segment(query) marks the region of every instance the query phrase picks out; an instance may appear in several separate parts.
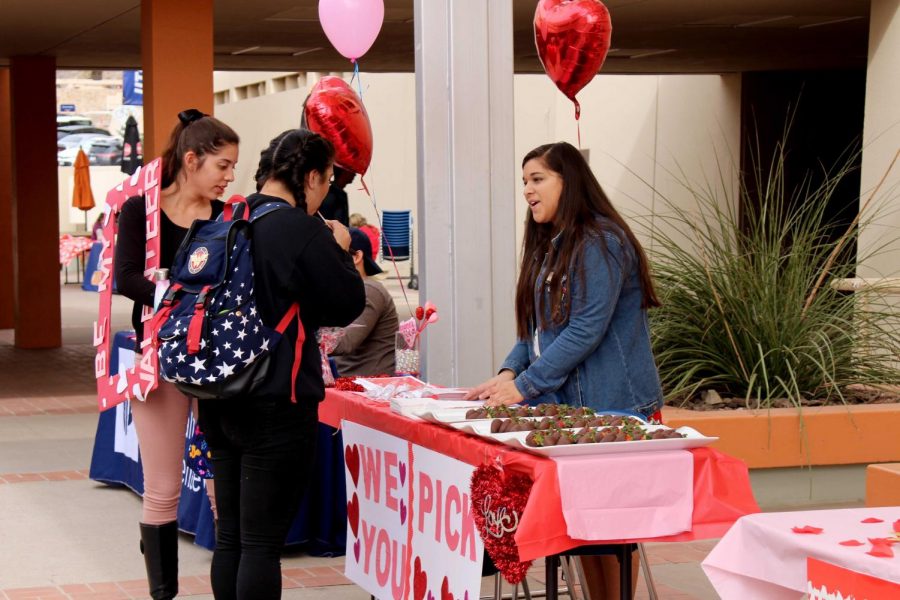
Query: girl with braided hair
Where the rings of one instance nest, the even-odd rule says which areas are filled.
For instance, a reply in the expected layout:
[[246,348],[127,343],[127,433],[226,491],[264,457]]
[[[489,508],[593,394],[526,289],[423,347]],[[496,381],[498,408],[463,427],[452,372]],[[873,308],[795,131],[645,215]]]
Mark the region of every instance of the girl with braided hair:
[[[200,401],[200,421],[210,447],[216,480],[218,518],[216,547],[211,566],[212,589],[217,600],[247,599],[264,600],[281,598],[280,553],[301,497],[308,484],[315,450],[319,403],[324,397],[321,361],[315,333],[320,326],[348,326],[365,307],[364,285],[348,251],[351,236],[342,224],[321,219],[316,213],[328,190],[333,166],[334,149],[330,141],[305,129],[282,132],[262,153],[256,177],[257,192],[247,198],[250,209],[276,201],[290,207],[273,211],[254,221],[252,245],[256,304],[264,323],[273,328],[295,302],[299,303],[300,316],[305,333],[298,376],[293,378],[294,350],[299,331],[296,319],[285,332],[284,338],[275,346],[265,384],[251,397]],[[297,403],[291,401],[292,386]]]

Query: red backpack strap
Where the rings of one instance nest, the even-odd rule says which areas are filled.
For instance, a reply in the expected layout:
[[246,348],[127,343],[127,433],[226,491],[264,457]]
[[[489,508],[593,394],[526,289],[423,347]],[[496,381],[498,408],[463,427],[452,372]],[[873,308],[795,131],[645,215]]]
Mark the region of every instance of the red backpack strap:
[[242,196],[238,195],[234,195],[226,201],[223,210],[223,220],[227,222],[233,220],[234,211],[236,207],[243,205],[243,213],[241,214],[247,215],[248,210],[247,200]]
[[292,367],[291,382],[291,401],[296,404],[296,381],[298,376],[302,355],[302,348],[305,341],[305,331],[300,317],[299,304],[295,302],[288,310],[283,317],[276,328],[277,332],[282,335],[294,317],[296,316],[298,327],[298,332],[294,352],[294,359]]
[[188,327],[187,344],[188,355],[194,355],[198,353],[200,349],[200,343],[204,319],[206,315],[205,306],[207,295],[211,286],[207,285],[202,288],[195,303],[195,310]]
[[150,324],[152,338],[152,342],[155,349],[157,346],[157,336],[160,329],[168,318],[171,312],[175,294],[182,288],[181,284],[174,282],[167,292],[161,303],[159,308],[152,318]]

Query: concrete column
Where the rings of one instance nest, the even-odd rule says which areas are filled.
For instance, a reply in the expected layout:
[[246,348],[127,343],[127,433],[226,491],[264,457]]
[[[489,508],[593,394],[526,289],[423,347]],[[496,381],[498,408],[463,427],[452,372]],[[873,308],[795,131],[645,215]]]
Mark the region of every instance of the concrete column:
[[0,68],[0,329],[9,329],[14,327],[14,285],[12,215],[12,138],[11,105],[10,72],[9,68]]
[[436,303],[441,320],[424,335],[423,374],[431,382],[448,385],[472,385],[492,375],[514,343],[514,291],[516,275],[515,221],[516,163],[514,158],[512,0],[415,0],[415,24],[418,172],[418,237],[420,252],[420,298]]
[[15,346],[22,348],[52,348],[61,346],[61,337],[58,192],[56,154],[56,74],[55,59],[51,57],[13,57],[11,61],[11,118],[14,125],[12,139],[13,173],[13,244],[15,315]]
[[148,160],[159,155],[165,147],[170,133],[177,121],[177,114],[187,108],[195,108],[212,115],[214,104],[213,79],[213,0],[141,0],[141,34],[144,87],[144,156]]
[[[861,179],[861,202],[865,202],[888,168],[900,145],[900,0],[872,0],[871,5],[868,62],[867,72]],[[860,277],[880,277],[897,276],[900,271],[900,164],[896,164],[873,202],[881,201],[876,226],[870,226],[862,231],[858,245],[860,257],[864,257],[887,240],[891,240],[890,244],[865,261],[858,271]],[[862,215],[863,220],[873,213]]]

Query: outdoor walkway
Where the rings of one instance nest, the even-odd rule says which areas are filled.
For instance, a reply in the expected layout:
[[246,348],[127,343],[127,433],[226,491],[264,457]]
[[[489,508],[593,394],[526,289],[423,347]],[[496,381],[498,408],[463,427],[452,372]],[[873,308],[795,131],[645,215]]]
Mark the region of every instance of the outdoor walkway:
[[[139,498],[132,492],[99,484],[87,478],[97,420],[92,363],[91,330],[97,307],[97,294],[82,291],[77,285],[65,285],[62,294],[65,347],[57,350],[31,351],[13,349],[11,331],[0,331],[0,600],[41,599],[113,600],[147,597],[143,561],[138,551]],[[717,598],[698,565],[714,545],[714,541],[646,545],[660,597],[667,600],[704,600]],[[284,599],[369,599],[369,595],[343,577],[343,558],[319,558],[291,553],[284,558]],[[180,543],[181,597],[211,599],[208,575],[211,553],[193,544],[191,537],[183,535]],[[124,298],[115,297],[113,330],[129,327],[130,305]],[[386,280],[403,319],[406,311],[397,280]],[[543,589],[543,564],[537,562],[531,572],[531,590]],[[493,591],[493,578],[484,579],[483,595]],[[418,300],[417,292],[406,290],[414,307]],[[637,598],[648,598],[642,580]]]

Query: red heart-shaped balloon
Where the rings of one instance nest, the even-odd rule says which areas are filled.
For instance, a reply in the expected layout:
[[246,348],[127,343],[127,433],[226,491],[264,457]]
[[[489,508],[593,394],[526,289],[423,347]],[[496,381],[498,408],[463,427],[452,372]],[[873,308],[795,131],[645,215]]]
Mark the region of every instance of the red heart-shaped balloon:
[[365,174],[371,161],[373,144],[373,137],[369,118],[360,98],[342,78],[326,75],[312,89],[304,105],[304,114],[306,127],[328,139],[335,146],[335,163],[345,169],[361,175]]
[[540,0],[535,11],[534,24],[535,41],[539,57],[547,74],[560,90],[576,104],[576,119],[581,111],[575,95],[599,72],[610,46],[612,28],[609,12],[603,3],[598,0]]
[[519,583],[525,578],[532,561],[520,562],[514,536],[531,491],[532,481],[525,475],[499,471],[495,466],[483,465],[477,468],[472,475],[471,488],[472,515],[487,552],[496,566],[511,584]]

